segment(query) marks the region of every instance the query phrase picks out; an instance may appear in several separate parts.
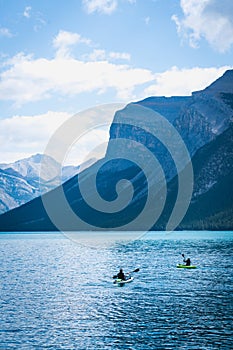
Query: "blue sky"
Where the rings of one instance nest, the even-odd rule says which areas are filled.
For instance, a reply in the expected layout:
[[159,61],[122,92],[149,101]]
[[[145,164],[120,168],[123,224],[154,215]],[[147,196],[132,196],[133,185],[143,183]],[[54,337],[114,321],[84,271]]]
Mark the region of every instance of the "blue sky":
[[[102,104],[119,102],[124,103],[139,100],[152,95],[190,95],[192,91],[201,89],[223,74],[225,70],[233,67],[233,4],[231,0],[138,0],[71,0],[67,1],[43,0],[0,0],[0,137],[1,143],[0,162],[9,162],[43,151],[47,141],[57,127],[74,114],[87,108]],[[96,138],[106,137],[102,130]],[[87,140],[80,149],[86,150]]]

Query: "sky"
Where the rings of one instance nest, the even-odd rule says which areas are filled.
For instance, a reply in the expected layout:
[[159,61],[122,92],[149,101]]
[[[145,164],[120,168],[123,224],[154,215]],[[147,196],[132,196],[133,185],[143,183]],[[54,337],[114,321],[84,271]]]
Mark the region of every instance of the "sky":
[[[9,163],[43,151],[48,141],[56,130],[60,126],[76,113],[102,104],[121,103],[125,104],[151,96],[189,95],[194,91],[202,89],[219,77],[228,69],[233,69],[233,0],[71,0],[67,1],[59,0],[0,0],[0,163]],[[87,150],[108,138],[108,127],[86,134],[85,139],[75,146],[79,149],[79,154],[71,154],[68,163],[79,164]]]

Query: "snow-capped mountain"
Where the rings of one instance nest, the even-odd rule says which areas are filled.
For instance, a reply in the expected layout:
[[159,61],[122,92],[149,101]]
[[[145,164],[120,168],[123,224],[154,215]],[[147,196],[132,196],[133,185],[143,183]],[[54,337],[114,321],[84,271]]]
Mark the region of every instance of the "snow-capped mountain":
[[[0,214],[23,204],[42,194],[47,192],[56,187],[60,180],[56,177],[51,181],[47,182],[47,178],[51,178],[51,176],[60,166],[54,159],[46,155],[37,154],[28,158],[22,159],[12,163],[6,164],[0,164]],[[65,182],[79,172],[80,166],[62,166],[61,182]],[[48,172],[43,176],[40,172],[42,159]],[[89,161],[82,165],[82,169],[91,165],[96,159],[90,159]]]
[[31,185],[21,176],[13,171],[5,172],[4,170],[0,170],[0,213],[2,213],[20,205],[34,198],[39,195],[39,191],[35,187]]

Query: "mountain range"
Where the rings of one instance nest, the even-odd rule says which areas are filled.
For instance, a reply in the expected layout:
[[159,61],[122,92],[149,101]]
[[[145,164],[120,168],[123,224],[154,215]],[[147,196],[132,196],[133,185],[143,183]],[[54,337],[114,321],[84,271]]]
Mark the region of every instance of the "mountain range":
[[[50,178],[54,171],[59,165],[54,159],[46,155],[41,154],[37,154],[28,158],[22,159],[12,163],[4,163],[0,164],[0,214],[28,202],[42,194],[47,192],[56,187],[59,183],[60,179],[57,178],[53,178],[49,181],[41,176],[40,171],[42,158],[48,172],[47,176]],[[67,165],[62,167],[61,182],[63,183],[75,175],[79,172],[80,166],[71,166]],[[82,164],[82,169],[91,165],[96,160],[92,159],[86,163],[88,164]]]
[[[192,96],[158,97],[150,97],[136,103],[129,104],[122,111],[117,111],[110,129],[110,138],[105,158],[92,165],[57,188],[31,201],[0,216],[0,230],[5,231],[53,231],[58,229],[53,217],[58,218],[59,229],[66,230],[86,230],[86,222],[97,230],[109,230],[128,227],[128,223],[132,223],[129,229],[136,230],[148,229],[145,221],[133,221],[144,209],[148,196],[149,182],[144,170],[136,163],[130,160],[121,158],[127,147],[121,140],[126,139],[130,141],[130,151],[138,161],[150,166],[150,157],[144,149],[148,149],[152,155],[160,162],[151,169],[149,175],[152,180],[152,204],[147,211],[145,216],[149,221],[159,204],[164,202],[164,207],[158,219],[148,228],[155,230],[164,230],[178,198],[180,202],[185,201],[185,193],[178,197],[180,176],[192,165],[194,178],[192,195],[188,209],[177,229],[185,229],[200,230],[204,229],[217,230],[233,230],[233,191],[232,187],[233,161],[233,70],[225,71],[223,76],[201,91],[193,92]],[[103,199],[110,203],[117,199],[117,195],[125,192],[132,195],[130,202],[119,211],[103,210],[101,206],[96,208],[89,206],[87,201],[95,204],[95,186]],[[156,119],[156,113],[162,115],[180,135],[190,155],[191,163],[186,160],[183,153],[179,151],[180,147],[169,134],[170,130],[161,129],[158,134],[159,123]],[[70,221],[67,207],[62,205],[62,192],[69,206],[82,221]],[[164,136],[175,155],[175,159],[159,138]],[[166,199],[164,189],[160,182],[162,172],[166,180]],[[45,209],[45,202],[49,204],[52,214],[48,215]],[[134,113],[138,108],[145,108],[146,114]],[[116,186],[122,178],[127,180],[118,189]],[[82,188],[86,189],[86,198],[83,198]],[[142,145],[142,151],[138,153],[138,144]]]

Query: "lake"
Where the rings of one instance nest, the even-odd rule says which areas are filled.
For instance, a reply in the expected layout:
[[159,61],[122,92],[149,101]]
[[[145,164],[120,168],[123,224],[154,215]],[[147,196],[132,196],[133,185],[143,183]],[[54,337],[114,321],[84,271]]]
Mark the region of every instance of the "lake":
[[[94,235],[88,239],[82,233],[75,235],[58,233],[12,234],[0,234],[1,311],[0,330],[0,349],[79,349],[133,349],[233,349],[233,232],[152,232],[147,234],[131,233],[127,240],[113,232],[109,241],[106,234]],[[121,267],[128,272],[140,267],[139,272],[133,274],[134,281],[122,287],[114,286],[112,277]],[[182,253],[189,257],[197,269],[177,269],[176,265],[182,262]]]

